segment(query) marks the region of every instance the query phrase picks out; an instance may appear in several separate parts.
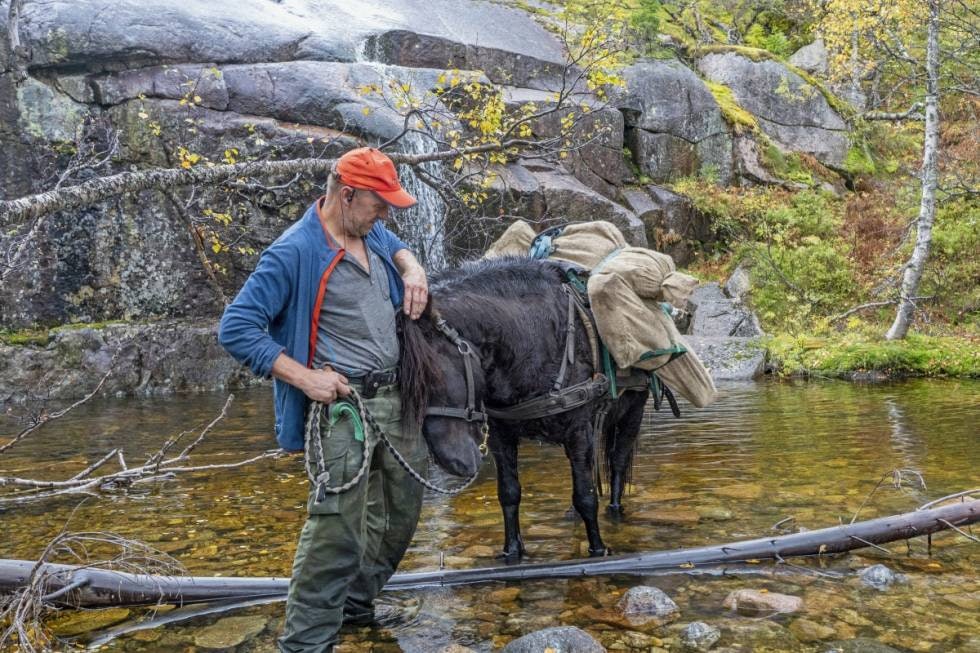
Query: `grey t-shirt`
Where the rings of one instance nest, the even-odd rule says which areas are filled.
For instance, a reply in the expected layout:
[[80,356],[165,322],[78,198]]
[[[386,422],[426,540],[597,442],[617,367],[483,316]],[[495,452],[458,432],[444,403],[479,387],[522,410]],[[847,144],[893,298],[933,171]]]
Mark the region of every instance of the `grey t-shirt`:
[[396,331],[395,310],[391,302],[387,273],[379,256],[367,247],[370,270],[365,270],[349,252],[337,265],[331,274],[319,317],[317,342],[314,359],[315,367],[329,365],[337,371],[349,376],[362,376],[371,370],[388,370],[398,366],[399,344]]

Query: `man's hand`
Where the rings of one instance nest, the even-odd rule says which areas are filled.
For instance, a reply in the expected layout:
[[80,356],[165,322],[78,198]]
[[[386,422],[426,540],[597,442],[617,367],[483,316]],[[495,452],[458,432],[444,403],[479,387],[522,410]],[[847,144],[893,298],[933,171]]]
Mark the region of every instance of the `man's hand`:
[[421,266],[417,265],[407,269],[402,275],[405,290],[404,297],[403,306],[405,314],[414,320],[418,319],[424,310],[428,300],[428,295],[427,278],[424,270]]
[[347,378],[328,367],[324,368],[308,370],[303,379],[300,389],[312,400],[326,404],[332,402],[338,397],[346,397],[352,393]]

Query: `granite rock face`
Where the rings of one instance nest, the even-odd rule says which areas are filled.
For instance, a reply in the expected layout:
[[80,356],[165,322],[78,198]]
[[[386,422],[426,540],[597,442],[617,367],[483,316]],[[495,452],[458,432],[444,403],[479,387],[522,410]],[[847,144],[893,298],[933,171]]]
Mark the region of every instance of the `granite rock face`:
[[102,394],[148,396],[182,392],[233,389],[257,383],[257,379],[225,353],[218,343],[215,324],[194,324],[181,321],[169,321],[150,324],[121,324],[95,328],[64,328],[52,332],[47,342],[28,345],[0,345],[0,406],[36,399],[66,399],[80,397],[92,391],[104,375],[110,372],[102,389]]
[[[240,0],[233,11],[203,0],[24,0],[16,30],[22,45],[15,53],[0,39],[0,199],[10,199],[111,173],[150,168],[312,157],[331,158],[357,145],[378,145],[400,133],[405,121],[369,88],[397,80],[419,94],[435,88],[448,73],[496,85],[507,108],[548,107],[561,83],[564,52],[557,38],[525,10],[479,0]],[[151,393],[174,388],[221,388],[242,382],[237,366],[204,336],[255,265],[260,252],[308,209],[323,187],[322,175],[239,180],[212,188],[149,190],[47,217],[40,226],[21,265],[0,284],[0,330],[48,329],[68,324],[89,324],[76,332],[56,331],[46,347],[4,347],[33,374],[8,368],[0,396],[9,397],[49,382],[57,397],[80,396],[106,352],[122,352],[118,381],[108,381],[107,392]],[[444,221],[440,196],[411,172],[402,177],[420,207],[394,215],[391,224],[427,262],[449,265],[478,254],[515,216],[546,224],[607,219],[621,228],[631,244],[657,247],[684,265],[713,238],[711,222],[686,199],[660,184],[695,174],[726,184],[782,184],[764,168],[752,138],[733,133],[702,76],[729,86],[738,102],[758,117],[762,129],[782,148],[810,152],[829,165],[839,165],[846,152],[846,125],[816,89],[779,62],[756,62],[728,52],[701,58],[698,73],[677,61],[639,61],[624,71],[627,87],[603,102],[582,85],[573,89],[574,104],[590,110],[575,130],[590,141],[561,160],[520,159],[496,169],[484,220],[465,223],[450,210]],[[706,294],[691,338],[701,340],[718,378],[747,378],[759,373],[758,324],[737,297]],[[562,117],[556,113],[533,122],[535,137],[558,136]],[[821,54],[811,47],[795,55],[801,69],[819,70]],[[8,246],[4,236],[26,225],[0,220],[0,249]],[[432,147],[406,138],[396,146],[416,155]],[[106,155],[98,167],[74,166],[85,153]],[[9,0],[0,0],[0,34],[7,34]],[[447,116],[443,130],[471,128]],[[436,245],[427,235],[441,230],[448,236]],[[131,325],[97,326],[108,321],[128,321]]]
[[843,164],[849,146],[846,123],[827,101],[821,91],[779,62],[768,60],[756,62],[734,52],[709,54],[699,60],[699,69],[706,78],[729,87],[738,103],[756,117],[762,130],[779,145],[786,149],[810,154],[828,166],[839,167]]
[[714,175],[721,184],[728,184],[732,177],[732,152],[729,131],[716,101],[701,79],[691,70],[677,61],[647,61],[630,65],[623,73],[627,89],[612,100],[626,118],[626,141],[640,170],[655,182],[663,182],[698,173]]

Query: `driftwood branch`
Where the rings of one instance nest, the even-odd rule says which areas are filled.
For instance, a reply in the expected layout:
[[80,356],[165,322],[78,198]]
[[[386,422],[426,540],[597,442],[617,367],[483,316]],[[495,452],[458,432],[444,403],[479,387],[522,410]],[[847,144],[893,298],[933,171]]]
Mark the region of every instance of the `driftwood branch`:
[[[687,574],[691,569],[761,560],[783,561],[789,557],[827,555],[912,538],[980,522],[980,498],[862,522],[783,536],[774,536],[713,546],[603,558],[460,570],[446,570],[395,574],[384,589],[400,590],[502,581],[514,581],[622,574],[645,575],[672,570]],[[43,564],[44,594],[56,597],[55,604],[71,607],[102,607],[110,605],[187,604],[216,601],[285,598],[289,579],[279,578],[180,577],[113,572],[67,565]],[[37,577],[37,562],[16,560],[0,560],[0,594],[19,591]],[[74,584],[73,590],[60,591]]]
[[[195,439],[176,455],[168,458],[167,453],[190,431],[185,431],[169,439],[141,465],[134,467],[127,466],[122,449],[114,448],[76,474],[64,480],[43,480],[13,476],[0,476],[0,488],[8,489],[5,494],[0,494],[0,504],[19,504],[58,496],[80,494],[93,494],[101,490],[125,488],[133,485],[169,479],[180,473],[233,469],[281,455],[281,450],[271,450],[237,462],[197,465],[187,465],[192,453],[218,423],[226,417],[235,395],[229,395],[219,414],[201,430]],[[88,399],[98,391],[98,387],[88,397],[48,417],[46,421],[62,416]],[[117,463],[118,469],[95,474],[113,462]],[[26,436],[26,432],[22,432],[9,446]]]

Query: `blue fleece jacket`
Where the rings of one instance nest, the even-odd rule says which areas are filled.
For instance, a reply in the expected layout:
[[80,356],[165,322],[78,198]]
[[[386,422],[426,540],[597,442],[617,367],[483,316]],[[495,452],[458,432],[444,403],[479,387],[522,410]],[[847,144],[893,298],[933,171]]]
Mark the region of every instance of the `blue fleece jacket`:
[[[345,252],[330,247],[313,203],[304,215],[263,252],[257,266],[231,304],[226,308],[219,326],[219,342],[231,355],[258,375],[268,378],[275,360],[283,352],[304,365],[309,365],[315,346],[320,306],[330,298],[327,289],[330,274]],[[279,445],[286,450],[303,450],[304,417],[308,399],[301,390],[278,379],[274,381],[275,431]],[[393,262],[394,253],[407,246],[379,221],[366,237],[366,244],[384,261],[391,291],[391,300],[396,309],[401,305],[404,291],[401,278]],[[342,288],[331,288],[330,292],[343,292]]]

